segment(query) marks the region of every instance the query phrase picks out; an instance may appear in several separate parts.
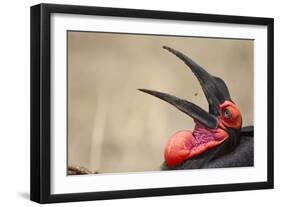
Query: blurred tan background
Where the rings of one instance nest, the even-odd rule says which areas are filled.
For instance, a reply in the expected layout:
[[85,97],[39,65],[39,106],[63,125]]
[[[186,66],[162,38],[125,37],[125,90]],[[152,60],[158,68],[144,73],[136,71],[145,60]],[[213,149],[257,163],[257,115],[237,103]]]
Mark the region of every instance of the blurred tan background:
[[188,67],[175,56],[163,49],[163,45],[169,46],[186,54],[214,75],[222,78],[228,86],[232,99],[240,108],[243,118],[243,125],[253,125],[253,40],[243,40],[204,38],[158,36],[100,33],[82,32],[68,32],[68,165],[83,166],[94,172],[107,173],[123,172],[146,171],[158,170],[163,160],[163,151],[168,138],[177,131],[185,129],[193,129],[194,124],[192,119],[167,103],[137,90],[139,88],[151,89],[169,93],[188,100],[208,110],[207,101],[198,82]]

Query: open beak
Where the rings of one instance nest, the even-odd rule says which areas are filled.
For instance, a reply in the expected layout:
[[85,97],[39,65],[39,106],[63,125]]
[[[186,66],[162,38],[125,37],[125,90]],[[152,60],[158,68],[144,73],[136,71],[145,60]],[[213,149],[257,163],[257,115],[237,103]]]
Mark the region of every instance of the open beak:
[[222,79],[215,77],[211,75],[199,65],[191,59],[182,53],[176,50],[166,46],[162,47],[175,55],[183,61],[192,71],[198,80],[206,97],[209,104],[209,112],[207,112],[203,109],[196,105],[190,102],[168,94],[151,90],[143,89],[138,89],[141,91],[149,94],[159,98],[169,103],[188,115],[208,128],[215,129],[218,125],[218,121],[217,117],[221,114],[220,113],[219,105],[223,103],[223,102],[227,100],[231,100],[230,97],[229,92],[226,85]]

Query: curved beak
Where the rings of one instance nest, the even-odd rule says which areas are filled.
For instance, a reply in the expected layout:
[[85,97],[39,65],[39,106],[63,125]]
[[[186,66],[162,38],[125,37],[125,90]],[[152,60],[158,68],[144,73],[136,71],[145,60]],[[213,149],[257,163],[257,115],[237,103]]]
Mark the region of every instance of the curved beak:
[[149,94],[159,98],[169,103],[174,106],[181,111],[187,114],[197,121],[199,122],[208,128],[216,128],[218,125],[218,121],[216,117],[220,115],[219,105],[223,103],[223,102],[227,100],[231,100],[229,92],[227,87],[223,80],[217,77],[212,76],[208,72],[195,62],[187,56],[180,52],[170,47],[164,46],[163,48],[175,55],[185,63],[191,70],[194,74],[198,80],[205,95],[209,105],[209,113],[203,109],[196,105],[190,102],[168,94],[151,90],[143,89],[138,89],[141,91]]
[[164,93],[151,90],[143,89],[138,89],[141,91],[149,94],[159,98],[169,103],[174,106],[181,111],[188,115],[205,126],[209,128],[216,128],[218,124],[217,118],[213,115],[207,112],[203,109],[192,103],[183,99]]

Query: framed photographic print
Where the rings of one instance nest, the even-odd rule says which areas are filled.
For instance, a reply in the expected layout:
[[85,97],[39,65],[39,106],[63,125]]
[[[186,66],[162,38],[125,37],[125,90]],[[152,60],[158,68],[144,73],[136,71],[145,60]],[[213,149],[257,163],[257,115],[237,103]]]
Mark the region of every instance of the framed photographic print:
[[46,4],[31,6],[31,200],[42,203],[126,198],[260,189],[273,188],[273,19],[269,18],[187,13],[164,11],[141,10]]

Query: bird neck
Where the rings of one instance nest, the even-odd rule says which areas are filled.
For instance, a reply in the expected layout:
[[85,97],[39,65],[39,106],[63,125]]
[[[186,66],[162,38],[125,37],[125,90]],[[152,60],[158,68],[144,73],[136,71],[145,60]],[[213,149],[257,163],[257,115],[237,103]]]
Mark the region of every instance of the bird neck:
[[196,122],[195,125],[194,130],[193,128],[192,134],[194,137],[195,143],[201,144],[204,143],[212,141],[217,141],[224,140],[228,137],[228,133],[220,127],[213,129],[206,128],[205,126],[198,122]]

